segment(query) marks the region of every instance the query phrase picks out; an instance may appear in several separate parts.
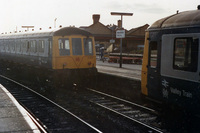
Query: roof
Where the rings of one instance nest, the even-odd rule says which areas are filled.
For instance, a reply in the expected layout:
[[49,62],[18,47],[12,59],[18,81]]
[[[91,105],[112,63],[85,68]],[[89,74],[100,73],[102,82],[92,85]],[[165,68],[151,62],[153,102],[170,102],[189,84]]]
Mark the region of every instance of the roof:
[[166,28],[184,27],[187,26],[187,27],[194,26],[200,26],[200,10],[195,10],[191,11],[187,11],[175,14],[161,19],[155,22],[151,25],[149,29]]
[[93,35],[90,32],[83,30],[79,28],[73,27],[64,27],[64,28],[53,30],[46,31],[32,32],[24,32],[26,33],[22,32],[20,33],[4,34],[0,35],[1,40],[2,39],[13,38],[18,38],[33,37],[42,37],[57,36],[75,35],[81,35],[88,36]]
[[85,30],[79,28],[71,27],[67,27],[63,28],[54,32],[53,33],[54,36],[58,36],[71,35],[81,35],[88,36],[93,35],[91,33]]
[[110,29],[106,26],[100,22],[96,22],[98,23],[95,23],[87,27],[83,27],[82,25],[81,29],[83,29],[91,33],[96,36],[101,35],[111,35],[112,34],[112,30]]
[[150,26],[147,24],[144,25],[136,28],[133,28],[127,32],[125,33],[128,35],[137,35],[144,36],[145,34],[145,30]]

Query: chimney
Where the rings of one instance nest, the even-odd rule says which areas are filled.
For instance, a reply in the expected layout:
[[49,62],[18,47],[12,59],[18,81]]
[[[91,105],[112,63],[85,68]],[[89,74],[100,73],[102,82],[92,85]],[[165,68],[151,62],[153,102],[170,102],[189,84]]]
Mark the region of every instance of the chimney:
[[93,17],[93,24],[94,24],[98,23],[100,18],[100,14],[94,14]]
[[121,20],[118,20],[118,29],[121,28],[122,28],[122,24]]

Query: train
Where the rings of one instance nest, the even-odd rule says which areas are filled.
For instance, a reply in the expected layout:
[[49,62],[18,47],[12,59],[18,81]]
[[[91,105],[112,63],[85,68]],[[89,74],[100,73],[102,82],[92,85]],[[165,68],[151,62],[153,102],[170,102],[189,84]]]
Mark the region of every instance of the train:
[[53,82],[59,84],[71,83],[72,84],[76,82],[83,83],[89,82],[90,78],[96,75],[97,71],[96,66],[96,60],[95,45],[94,38],[91,33],[76,27],[65,27],[46,31],[34,31],[5,34],[0,34],[0,69],[5,69],[0,73],[5,73],[5,71],[11,75],[13,75],[17,78],[21,78],[22,80],[25,78],[31,78],[31,80],[36,79],[43,82]]
[[155,21],[146,31],[145,35],[145,39],[143,59],[141,77],[141,94],[151,100],[167,104],[164,105],[171,105],[183,108],[187,110],[199,112],[200,106],[200,43],[200,5],[197,10],[193,10],[180,12]]

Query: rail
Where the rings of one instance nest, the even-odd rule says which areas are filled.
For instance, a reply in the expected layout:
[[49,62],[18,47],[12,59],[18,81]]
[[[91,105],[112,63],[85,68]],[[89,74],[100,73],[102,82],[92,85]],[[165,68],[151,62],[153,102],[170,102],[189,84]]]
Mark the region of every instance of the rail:
[[[95,104],[110,111],[122,116],[139,124],[153,131],[154,132],[162,133],[166,131],[165,130],[155,126],[153,125],[159,125],[157,121],[158,116],[156,111],[147,107],[131,102],[114,96],[106,94],[102,92],[94,90],[90,88],[87,88],[88,90],[101,95],[102,96],[97,96],[91,99],[90,101]],[[133,105],[134,106],[129,106],[129,105]]]
[[[30,91],[40,97],[44,99],[52,104],[57,107],[66,112],[83,123],[87,126],[94,130],[95,131],[99,133],[103,133],[101,131],[85,121],[74,114],[68,110],[56,103],[44,96],[37,92],[26,86],[24,86],[24,85],[9,78],[2,75],[0,75],[0,77],[5,79],[24,88],[25,89],[29,90]],[[16,91],[15,93],[17,93]]]

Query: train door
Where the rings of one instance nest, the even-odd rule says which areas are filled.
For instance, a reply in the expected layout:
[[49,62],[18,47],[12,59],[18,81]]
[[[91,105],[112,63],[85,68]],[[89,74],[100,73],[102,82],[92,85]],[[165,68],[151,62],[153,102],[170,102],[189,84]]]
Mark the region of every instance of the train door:
[[160,72],[158,62],[158,55],[159,51],[158,53],[159,46],[157,41],[150,41],[149,44],[149,54],[148,58],[149,56],[148,63],[148,71],[147,82],[148,94],[149,96],[155,98],[159,98],[161,97],[160,86],[160,81],[159,83],[160,77]]

